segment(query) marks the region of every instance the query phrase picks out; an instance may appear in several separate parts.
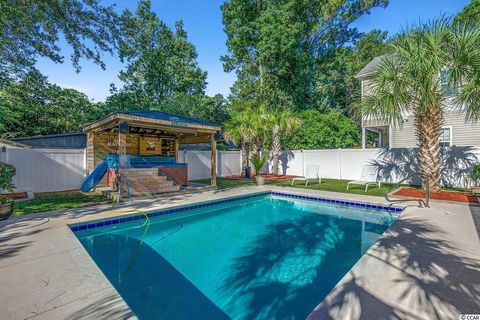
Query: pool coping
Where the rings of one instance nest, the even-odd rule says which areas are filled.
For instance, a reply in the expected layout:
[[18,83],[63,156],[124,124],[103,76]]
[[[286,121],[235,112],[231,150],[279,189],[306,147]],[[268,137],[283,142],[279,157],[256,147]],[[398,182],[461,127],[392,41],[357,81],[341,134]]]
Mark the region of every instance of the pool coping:
[[141,220],[151,219],[151,218],[175,214],[201,208],[209,207],[213,206],[257,197],[270,195],[296,199],[305,200],[317,203],[324,203],[347,206],[354,208],[360,208],[383,211],[400,214],[405,208],[393,205],[384,205],[366,202],[342,200],[328,197],[324,197],[305,195],[300,193],[269,190],[271,191],[265,191],[243,195],[227,197],[221,199],[202,201],[191,204],[181,205],[158,210],[155,209],[142,212],[131,212],[116,218],[97,219],[80,223],[68,224],[72,232],[76,232],[95,229]]
[[[135,315],[92,260],[69,226],[96,220],[129,215],[133,211],[158,210],[242,195],[275,191],[349,201],[359,201],[379,205],[388,205],[385,199],[378,197],[283,187],[267,187],[247,186],[223,191],[207,191],[192,195],[172,196],[146,200],[137,200],[128,204],[122,204],[113,210],[108,204],[56,212],[29,215],[0,222],[1,249],[12,248],[16,250],[0,258],[0,287],[8,289],[0,290],[0,318],[11,319],[63,319],[89,315],[96,319],[109,314],[113,318],[136,319]],[[309,319],[340,318],[378,318],[379,311],[387,313],[385,306],[397,310],[412,309],[419,319],[431,318],[432,310],[429,306],[415,305],[414,296],[407,298],[401,296],[394,281],[398,278],[394,268],[388,268],[374,255],[373,245],[318,306],[310,315]],[[432,203],[430,209],[419,209],[413,206],[400,206],[406,208],[382,237],[389,239],[396,233],[401,233],[405,221],[425,221],[442,230],[439,236],[444,242],[458,246],[458,256],[467,259],[480,256],[480,244],[472,215],[480,213],[480,209],[456,204]],[[339,298],[338,291],[351,281],[353,275],[362,280],[355,289],[348,293],[354,297],[361,296],[357,290],[379,298],[366,305],[352,305],[351,301]],[[436,314],[449,318],[456,318],[466,301],[460,301],[447,292],[435,292],[447,308],[439,310]],[[468,279],[469,275],[446,266],[447,272],[468,278],[461,283],[475,283],[479,279]],[[429,242],[418,240],[416,254],[422,254]],[[409,245],[405,240],[392,238],[392,244]],[[372,276],[372,268],[377,271]]]

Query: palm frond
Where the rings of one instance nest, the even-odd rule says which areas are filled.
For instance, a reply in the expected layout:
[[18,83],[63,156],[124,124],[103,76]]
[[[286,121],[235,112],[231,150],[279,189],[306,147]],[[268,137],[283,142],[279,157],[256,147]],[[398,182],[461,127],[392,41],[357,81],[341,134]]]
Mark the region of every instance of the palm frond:
[[408,82],[401,68],[402,64],[400,60],[394,55],[390,55],[383,58],[377,69],[369,76],[365,82],[367,87],[364,91],[364,98],[359,110],[361,115],[368,118],[375,118],[378,120],[396,125],[400,124],[402,119],[402,114],[408,110],[411,102]]

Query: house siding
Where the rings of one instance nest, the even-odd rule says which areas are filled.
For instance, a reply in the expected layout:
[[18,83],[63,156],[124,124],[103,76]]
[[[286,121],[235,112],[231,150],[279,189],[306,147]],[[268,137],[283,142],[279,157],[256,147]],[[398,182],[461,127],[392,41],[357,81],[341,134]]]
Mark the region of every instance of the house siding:
[[[445,113],[443,126],[452,126],[452,144],[456,146],[480,146],[480,123],[473,123],[466,121],[464,113],[457,111],[453,111]],[[407,148],[416,146],[415,130],[413,116],[408,116],[402,126],[395,127],[392,131],[393,137],[392,136],[393,146],[391,147],[400,148]]]
[[409,115],[405,120],[402,125],[399,125],[392,128],[392,141],[393,147],[398,148],[406,148],[415,147],[417,143],[416,142],[415,130],[413,117]]
[[456,110],[455,112],[450,112],[445,115],[445,126],[452,126],[452,144],[458,146],[480,146],[480,122],[474,123],[465,119],[465,114]]
[[[469,146],[480,147],[480,122],[476,123],[473,123],[465,119],[465,114],[461,111],[452,111],[454,110],[445,112],[443,126],[452,126],[452,145],[461,146]],[[404,117],[405,120],[402,125],[392,126],[392,143],[391,147],[398,148],[406,148],[415,147],[417,143],[415,135],[415,131],[413,115],[407,113]],[[369,117],[362,120],[362,127],[367,128],[388,125],[383,121]],[[362,80],[362,98],[368,95],[371,90],[371,80]]]

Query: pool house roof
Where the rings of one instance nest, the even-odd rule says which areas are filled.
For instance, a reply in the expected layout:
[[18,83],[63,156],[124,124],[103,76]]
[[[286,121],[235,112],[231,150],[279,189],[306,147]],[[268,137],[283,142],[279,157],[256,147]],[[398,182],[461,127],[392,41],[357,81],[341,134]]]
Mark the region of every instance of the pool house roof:
[[187,117],[172,114],[154,110],[128,110],[124,111],[120,111],[110,114],[99,120],[89,124],[83,129],[86,131],[94,130],[95,131],[108,129],[116,126],[122,122],[126,122],[133,126],[139,125],[145,127],[161,127],[167,129],[171,129],[174,131],[180,131],[191,132],[192,130],[196,132],[215,133],[221,129],[220,125],[215,124],[205,121]]

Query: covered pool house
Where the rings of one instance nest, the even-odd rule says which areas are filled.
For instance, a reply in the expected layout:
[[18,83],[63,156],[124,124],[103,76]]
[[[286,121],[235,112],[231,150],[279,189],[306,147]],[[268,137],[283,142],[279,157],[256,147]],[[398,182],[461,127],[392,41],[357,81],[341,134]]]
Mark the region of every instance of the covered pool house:
[[[133,194],[151,194],[165,192],[177,191],[182,187],[188,186],[188,164],[179,162],[179,144],[211,143],[211,186],[216,186],[216,144],[215,135],[221,128],[220,126],[204,121],[151,110],[130,110],[116,112],[88,125],[84,129],[87,136],[86,163],[88,175],[110,154],[117,154],[129,160],[128,178]],[[98,186],[107,186],[109,182],[106,176]]]

